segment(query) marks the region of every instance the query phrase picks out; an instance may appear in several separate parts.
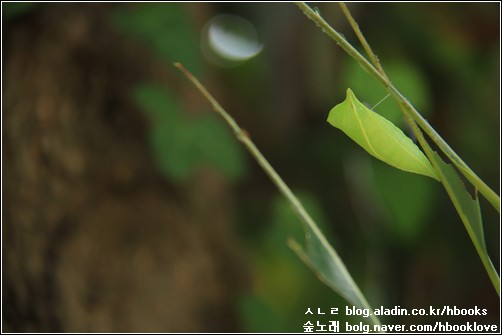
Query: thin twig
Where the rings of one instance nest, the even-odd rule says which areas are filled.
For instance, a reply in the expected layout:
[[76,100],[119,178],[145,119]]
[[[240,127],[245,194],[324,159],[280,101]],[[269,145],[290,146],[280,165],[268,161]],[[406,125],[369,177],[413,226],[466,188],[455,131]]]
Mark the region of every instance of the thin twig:
[[[180,63],[175,63],[174,66],[180,69],[210,103],[216,113],[220,115],[228,124],[238,139],[245,147],[255,159],[283,195],[291,205],[297,215],[317,237],[325,250],[333,257],[338,265],[342,275],[350,284],[354,292],[366,308],[371,308],[369,304],[350,274],[342,261],[334,249],[330,245],[314,221],[305,209],[299,200],[255,145],[247,134],[224,109],[199,81]],[[374,324],[381,325],[378,317],[372,315],[371,319]]]
[[219,114],[225,120],[237,137],[256,160],[280,191],[287,199],[289,201],[300,218],[308,227],[314,231],[319,231],[314,221],[306,211],[301,203],[267,160],[251,140],[247,133],[239,127],[235,121],[212,96],[200,82],[180,63],[173,64],[182,71],[185,75],[198,89],[211,104],[215,112]]
[[390,83],[389,79],[385,73],[377,56],[376,56],[359,28],[359,26],[352,16],[346,5],[342,2],[339,2],[339,5],[359,40],[373,64],[378,70],[386,79]]
[[306,211],[303,206],[287,185],[277,173],[274,169],[251,140],[245,131],[241,129],[235,121],[212,96],[198,80],[189,71],[185,69],[183,65],[179,63],[173,64],[182,71],[185,75],[198,89],[211,104],[215,112],[216,112],[225,120],[237,137],[256,160],[280,191],[287,199],[290,202],[302,221],[304,221],[313,231],[318,229],[312,218],[310,216]]

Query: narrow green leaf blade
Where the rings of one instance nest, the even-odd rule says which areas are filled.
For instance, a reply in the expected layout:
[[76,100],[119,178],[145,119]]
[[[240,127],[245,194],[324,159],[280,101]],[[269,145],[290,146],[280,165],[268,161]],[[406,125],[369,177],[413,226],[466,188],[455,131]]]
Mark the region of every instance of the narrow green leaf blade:
[[459,177],[456,171],[453,167],[442,160],[437,153],[434,153],[433,158],[439,170],[443,184],[457,211],[467,231],[494,286],[500,296],[500,279],[492,263],[488,254],[484,236],[482,218],[478,199],[473,199],[466,189],[465,186]]
[[362,147],[370,154],[388,164],[402,170],[427,176],[439,180],[437,174],[427,158],[419,148],[402,131],[389,121],[378,114],[370,110],[360,102],[356,98],[352,90],[348,89],[346,99],[331,110],[328,117],[328,122],[333,126],[341,130]]
[[367,308],[366,303],[361,300],[359,290],[354,287],[352,279],[345,274],[349,273],[337,254],[333,255],[332,248],[326,248],[320,243],[319,238],[310,232],[306,234],[307,241],[305,250],[296,242],[289,241],[290,245],[293,249],[300,257],[316,274],[323,282],[347,300],[351,304],[359,308]]
[[486,252],[486,248],[480,209],[478,199],[474,200],[467,191],[453,167],[442,160],[437,153],[434,153],[434,159],[438,165],[446,181],[444,184],[448,193],[459,213],[471,237],[483,252]]
[[302,248],[299,243],[292,239],[288,241],[288,245],[298,256],[317,276],[321,281],[344,298],[348,302],[358,308],[370,309],[371,313],[370,319],[373,324],[380,324],[380,322],[373,312],[369,304],[352,278],[344,264],[333,247],[329,244],[320,230],[305,225],[306,229],[306,249]]

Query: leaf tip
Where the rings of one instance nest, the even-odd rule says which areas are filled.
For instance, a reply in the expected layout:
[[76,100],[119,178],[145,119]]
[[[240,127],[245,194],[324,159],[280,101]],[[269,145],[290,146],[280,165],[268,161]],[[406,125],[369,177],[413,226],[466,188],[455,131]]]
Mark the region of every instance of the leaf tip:
[[347,98],[355,98],[355,95],[353,91],[349,88],[347,88],[346,95],[347,93]]

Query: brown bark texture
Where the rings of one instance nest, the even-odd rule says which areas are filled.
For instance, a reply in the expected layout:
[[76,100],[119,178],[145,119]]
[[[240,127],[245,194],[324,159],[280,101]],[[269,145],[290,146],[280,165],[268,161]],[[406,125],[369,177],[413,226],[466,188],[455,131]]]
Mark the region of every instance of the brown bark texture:
[[148,122],[131,98],[132,87],[154,73],[151,63],[145,62],[144,53],[130,46],[110,25],[107,15],[109,4],[50,4],[3,24],[3,103],[2,107],[3,207],[3,331],[26,332],[217,332],[238,330],[235,309],[235,294],[240,281],[235,259],[235,249],[227,241],[233,238],[228,211],[224,205],[231,194],[223,179],[209,172],[200,174],[184,186],[171,183],[161,176],[156,168],[146,140]]

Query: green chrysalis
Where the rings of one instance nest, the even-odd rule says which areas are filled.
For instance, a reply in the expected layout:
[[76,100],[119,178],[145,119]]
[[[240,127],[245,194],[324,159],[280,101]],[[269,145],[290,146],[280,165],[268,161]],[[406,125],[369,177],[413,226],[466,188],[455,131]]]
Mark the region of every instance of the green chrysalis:
[[341,103],[335,106],[330,112],[327,121],[333,126],[341,130],[370,154],[384,162],[399,169],[431,177],[439,181],[437,174],[429,161],[417,145],[398,128],[388,120],[376,113],[370,110],[359,101],[357,99],[351,89],[347,89],[347,98]]

